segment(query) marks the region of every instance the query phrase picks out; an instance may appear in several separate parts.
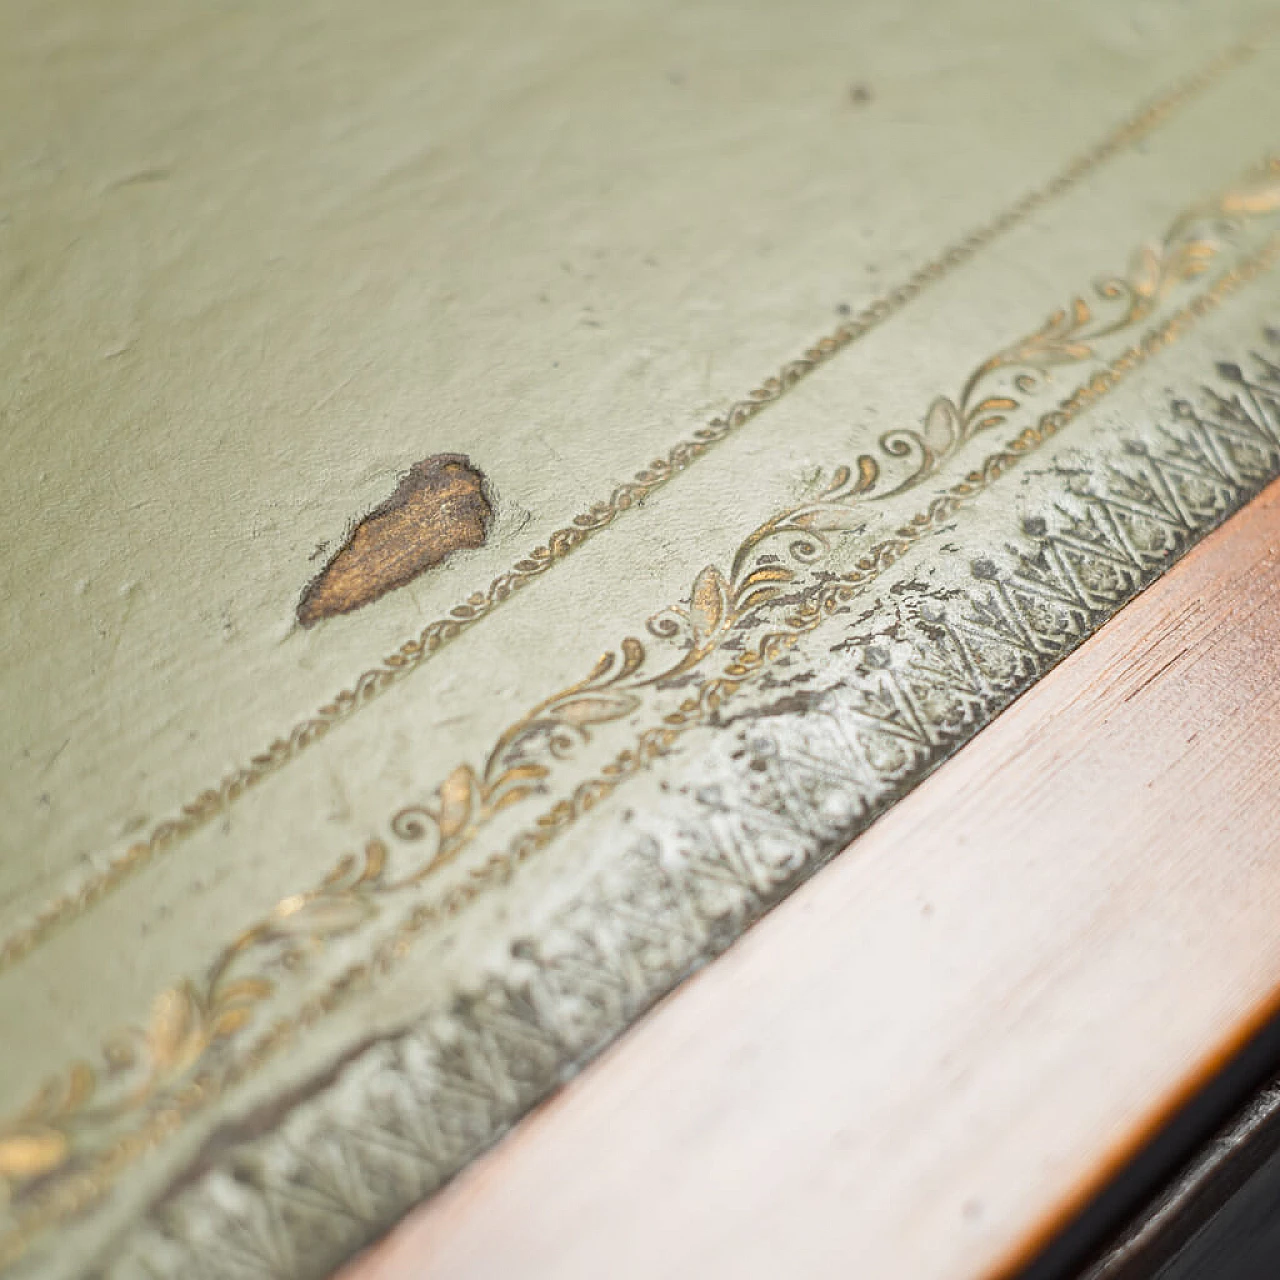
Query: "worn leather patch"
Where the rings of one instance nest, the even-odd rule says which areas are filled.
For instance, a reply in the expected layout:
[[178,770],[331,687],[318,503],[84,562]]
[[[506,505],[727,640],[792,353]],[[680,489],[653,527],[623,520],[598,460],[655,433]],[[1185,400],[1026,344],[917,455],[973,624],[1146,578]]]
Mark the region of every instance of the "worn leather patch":
[[306,589],[297,607],[297,619],[304,628],[331,616],[355,611],[438,565],[458,549],[481,547],[486,539],[493,510],[484,492],[484,477],[463,454],[438,454],[414,464],[390,497],[359,522],[343,546]]

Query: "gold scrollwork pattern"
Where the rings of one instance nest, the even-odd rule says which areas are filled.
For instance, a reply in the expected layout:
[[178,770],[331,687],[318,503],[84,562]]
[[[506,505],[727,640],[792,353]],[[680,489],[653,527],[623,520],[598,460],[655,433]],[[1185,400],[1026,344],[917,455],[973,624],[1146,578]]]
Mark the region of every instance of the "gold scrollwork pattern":
[[[1255,216],[1273,213],[1277,206],[1277,166],[1272,162],[1254,178],[1180,214],[1159,242],[1144,246],[1135,253],[1126,273],[1101,279],[1093,287],[1095,302],[1079,295],[1068,305],[1054,311],[1042,326],[997,352],[974,369],[955,398],[939,396],[930,406],[919,427],[890,429],[878,440],[882,456],[907,463],[898,479],[880,490],[882,497],[909,489],[929,477],[975,435],[1004,425],[1020,404],[1018,397],[1034,393],[1058,369],[1095,358],[1098,343],[1148,321],[1175,287],[1206,272],[1221,249],[1224,234]],[[994,376],[1012,374],[1011,388],[988,393]],[[867,454],[859,465],[875,473],[882,464]]]
[[[121,1169],[274,1055],[299,1032],[339,1007],[406,955],[416,934],[459,911],[566,829],[574,821],[715,711],[956,511],[1280,258],[1280,233],[1276,234],[1016,435],[842,572],[804,575],[865,520],[865,504],[879,497],[880,467],[840,468],[817,496],[778,513],[746,536],[725,571],[709,565],[697,577],[687,600],[649,619],[649,633],[675,651],[649,671],[650,652],[639,638],[628,637],[583,679],[540,703],[503,733],[479,768],[459,764],[425,802],[403,808],[358,856],[346,856],[315,888],[287,897],[225,948],[204,976],[180,980],[155,998],[147,1025],[121,1033],[105,1045],[98,1065],[79,1061],[49,1081],[17,1116],[0,1126],[0,1197],[11,1197],[19,1226],[0,1240],[0,1264],[35,1232],[92,1204]],[[437,901],[417,903],[367,960],[352,966],[240,1049],[283,973],[302,969],[332,940],[360,930],[402,893],[459,856],[494,815],[545,793],[553,762],[575,751],[599,724],[622,719],[641,708],[644,692],[697,673],[731,636],[747,642],[726,652],[722,666],[594,776],[541,814],[501,852],[478,865]],[[1267,217],[1280,209],[1280,166],[1271,164],[1208,206],[1197,206],[1195,226],[1181,217],[1161,242],[1160,260],[1186,263],[1150,275],[1151,250],[1140,250],[1121,290],[1110,281],[1098,291],[1121,302],[1130,328],[1153,313],[1145,300],[1199,274],[1228,241],[1228,221]],[[1050,365],[1012,359],[1008,352],[1041,350],[1029,339],[982,363],[965,388]],[[1102,327],[1118,336],[1127,326],[1090,319],[1090,339],[1078,343],[1080,362],[1095,359]],[[391,852],[398,845],[418,852],[397,870]],[[1223,224],[1210,236],[1205,220]]]
[[[16,963],[57,931],[87,912],[144,867],[223,815],[246,793],[285,767],[351,715],[394,686],[441,649],[684,470],[835,356],[886,322],[920,294],[958,269],[991,243],[1027,221],[1029,216],[1067,193],[1119,153],[1142,141],[1225,75],[1254,58],[1276,23],[1263,23],[1256,35],[1211,58],[1203,68],[1135,113],[1060,172],[916,270],[902,284],[882,295],[706,424],[558,530],[509,569],[419,632],[259,753],[189,801],[85,879],[40,906],[31,918],[0,941],[0,971]],[[937,434],[949,425],[940,421],[918,441],[921,448],[935,448]],[[904,436],[901,446],[909,452],[917,443]]]

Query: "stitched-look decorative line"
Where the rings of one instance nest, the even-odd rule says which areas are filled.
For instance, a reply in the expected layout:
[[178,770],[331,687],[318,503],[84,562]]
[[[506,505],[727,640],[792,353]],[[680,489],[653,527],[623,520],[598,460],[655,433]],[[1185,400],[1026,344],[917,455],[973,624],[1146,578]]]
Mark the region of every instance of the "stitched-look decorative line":
[[[464,909],[487,885],[505,880],[519,861],[548,844],[567,822],[538,830],[532,843],[517,838],[510,855],[491,860],[476,877],[437,903],[418,906],[366,961],[350,967],[291,1015],[278,1018],[241,1058],[216,1066],[199,1064],[209,1049],[227,1044],[247,1021],[247,1012],[256,997],[255,978],[238,979],[220,992],[215,1008],[188,981],[160,995],[144,1041],[162,1069],[175,1068],[174,1081],[157,1094],[139,1096],[128,1109],[146,1112],[144,1122],[74,1168],[25,1194],[15,1228],[0,1238],[0,1267],[17,1259],[39,1233],[82,1212],[104,1196],[121,1172],[178,1130],[185,1121],[263,1067],[299,1035],[367,989],[408,955],[415,937],[427,927]],[[769,633],[754,648],[734,656],[721,677],[705,685],[698,700],[704,709],[662,732],[680,734],[723,705],[760,668],[793,647],[800,636],[814,630],[937,522],[954,513],[1151,359],[1184,336],[1202,318],[1280,261],[1280,233],[1075,390],[1072,394],[950,488],[876,553],[877,566],[859,567],[834,583],[824,583],[797,608],[790,631]],[[23,1113],[32,1136],[58,1142],[59,1120],[68,1120],[92,1098],[92,1070],[82,1063],[62,1079],[54,1078]],[[617,786],[621,775],[601,787],[598,780],[577,790],[574,817]],[[228,1019],[225,1033],[216,1033],[210,1020]],[[633,776],[643,761],[625,775]]]
[[584,512],[479,592],[427,627],[263,751],[200,794],[74,888],[48,901],[0,944],[0,973],[30,953],[58,930],[86,913],[134,874],[227,811],[244,793],[273,775],[360,708],[391,687],[505,601],[697,460],[841,351],[875,329],[929,287],[972,259],[979,251],[1026,220],[1030,214],[1069,191],[1122,150],[1141,141],[1228,72],[1248,62],[1258,52],[1274,20],[1256,36],[1213,58],[1203,69],[1137,113],[1057,175],[915,271],[906,282],[882,296],[702,428]]

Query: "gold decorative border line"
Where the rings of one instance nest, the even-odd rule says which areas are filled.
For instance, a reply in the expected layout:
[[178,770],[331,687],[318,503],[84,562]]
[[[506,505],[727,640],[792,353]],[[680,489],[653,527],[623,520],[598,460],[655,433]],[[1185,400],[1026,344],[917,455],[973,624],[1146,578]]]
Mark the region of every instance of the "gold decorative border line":
[[30,920],[0,942],[0,973],[23,958],[56,932],[89,911],[134,874],[227,811],[245,793],[279,771],[352,714],[422,665],[426,660],[651,493],[656,491],[841,351],[879,327],[931,285],[937,283],[1045,205],[1063,195],[1122,150],[1141,141],[1226,74],[1255,57],[1278,19],[1273,16],[1252,36],[1213,58],[1200,70],[1130,117],[1063,171],[916,270],[903,284],[887,292],[732,406],[617,489],[604,501],[595,503],[492,582],[428,626],[257,755],[187,803],[78,886],[44,903]]
[[[157,996],[147,1028],[124,1030],[105,1045],[104,1060],[116,1096],[98,1101],[99,1072],[85,1061],[50,1079],[17,1118],[0,1130],[0,1173],[18,1208],[17,1226],[0,1238],[0,1266],[18,1257],[37,1234],[81,1211],[105,1194],[118,1174],[233,1086],[258,1070],[298,1034],[340,1007],[404,958],[423,929],[464,909],[485,887],[508,880],[515,868],[694,725],[703,722],[765,667],[829,617],[925,534],[966,504],[1246,284],[1280,260],[1279,232],[1204,291],[957,482],[845,574],[812,583],[778,630],[767,630],[754,647],[731,657],[721,674],[640,739],[653,749],[626,752],[553,809],[440,902],[416,907],[366,961],[349,967],[292,1015],[277,1018],[241,1058],[228,1060],[231,1045],[251,1023],[254,1006],[275,990],[263,973],[277,964],[292,968],[327,939],[349,932],[370,917],[369,892],[385,891],[386,847],[371,840],[363,860],[346,859],[314,891],[289,898],[223,952],[201,984],[186,979]],[[1206,218],[1267,216],[1280,208],[1280,164],[1272,164],[1251,180],[1178,218],[1154,260],[1147,248],[1134,259],[1142,270],[1098,284],[1100,297],[1122,300],[1131,324],[1148,315],[1172,283],[1200,274],[1212,255],[1204,224]],[[1078,299],[1071,327],[1054,318],[1038,332],[1053,335],[1051,345],[1079,340],[1086,360],[1094,354],[1082,334],[1116,333],[1124,324],[1098,324]],[[876,480],[861,464],[857,483],[845,471],[807,512],[820,511],[830,494],[836,507],[867,493]],[[789,517],[768,522],[769,530],[820,536],[831,525]],[[231,967],[238,957],[266,950],[255,973],[238,977]],[[120,1120],[139,1112],[146,1118],[130,1133],[109,1137]],[[77,1148],[96,1132],[105,1142],[94,1153]],[[994,371],[1027,362],[995,359],[983,363]],[[1003,416],[984,411],[984,430],[1004,423]],[[902,457],[890,434],[881,444],[892,457]],[[638,669],[624,646],[623,668]],[[949,448],[952,454],[970,437],[957,436]],[[1005,350],[1027,350],[1025,341]]]

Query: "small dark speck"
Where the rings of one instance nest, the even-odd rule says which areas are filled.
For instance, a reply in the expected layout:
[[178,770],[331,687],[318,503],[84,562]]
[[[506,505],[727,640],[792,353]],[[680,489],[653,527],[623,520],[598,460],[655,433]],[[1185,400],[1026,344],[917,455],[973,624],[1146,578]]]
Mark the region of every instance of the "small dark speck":
[[850,87],[849,94],[849,98],[850,102],[856,105],[865,105],[871,102],[873,97],[872,91],[866,84],[858,83]]
[[850,304],[842,302],[843,303],[838,304],[835,309],[837,314],[845,318],[853,313]]
[[314,561],[320,558],[327,552],[329,545],[328,541],[322,541],[317,543],[313,551],[308,557],[309,561]]
[[684,71],[674,70],[669,70],[666,74],[666,78],[671,85],[679,86],[683,86],[687,80]]
[[965,1202],[962,1208],[963,1215],[968,1220],[973,1221],[979,1219],[982,1215],[983,1207],[980,1201],[972,1199]]

